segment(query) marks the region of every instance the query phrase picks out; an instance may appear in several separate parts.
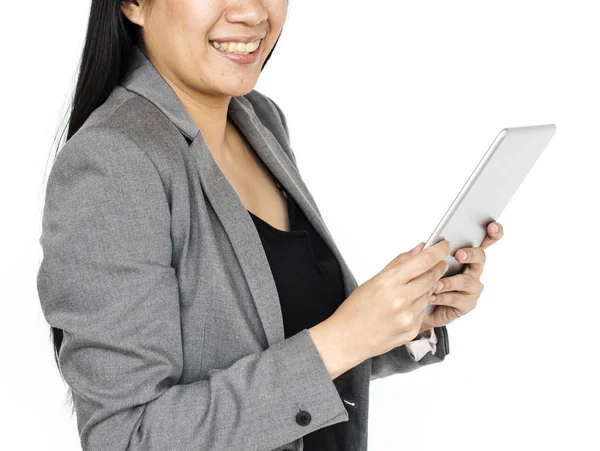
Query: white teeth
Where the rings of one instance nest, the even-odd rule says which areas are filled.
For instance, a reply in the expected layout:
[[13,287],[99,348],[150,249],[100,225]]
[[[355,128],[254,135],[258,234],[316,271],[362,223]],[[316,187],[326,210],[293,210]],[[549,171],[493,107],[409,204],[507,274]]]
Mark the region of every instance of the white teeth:
[[261,39],[257,39],[259,40],[249,43],[238,42],[220,43],[212,41],[210,42],[215,48],[219,49],[228,53],[241,54],[246,54],[254,52],[260,45]]

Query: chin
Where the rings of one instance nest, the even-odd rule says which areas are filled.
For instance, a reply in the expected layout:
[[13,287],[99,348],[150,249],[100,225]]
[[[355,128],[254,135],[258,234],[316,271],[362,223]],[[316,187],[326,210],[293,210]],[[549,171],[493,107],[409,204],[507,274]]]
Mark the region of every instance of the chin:
[[224,94],[234,97],[242,96],[249,93],[255,88],[257,80],[248,81],[238,80],[237,82],[233,82],[226,84],[221,84],[220,91]]

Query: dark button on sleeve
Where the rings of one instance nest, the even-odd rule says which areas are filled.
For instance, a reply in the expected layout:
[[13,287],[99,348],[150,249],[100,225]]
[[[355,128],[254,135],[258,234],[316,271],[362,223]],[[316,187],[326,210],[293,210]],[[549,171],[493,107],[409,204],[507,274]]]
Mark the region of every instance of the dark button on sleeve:
[[305,426],[309,424],[311,420],[311,416],[308,411],[301,410],[296,416],[296,420],[299,425]]

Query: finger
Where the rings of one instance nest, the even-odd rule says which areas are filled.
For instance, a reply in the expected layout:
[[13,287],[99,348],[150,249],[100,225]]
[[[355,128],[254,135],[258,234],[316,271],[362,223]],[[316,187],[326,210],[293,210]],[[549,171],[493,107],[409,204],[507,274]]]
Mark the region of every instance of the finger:
[[413,314],[417,315],[420,311],[424,311],[427,305],[431,305],[430,304],[431,297],[434,293],[435,286],[432,286],[424,293],[411,303],[409,307],[413,313]]
[[423,241],[414,248],[408,251],[402,253],[397,256],[390,262],[386,265],[384,269],[388,269],[391,267],[396,267],[410,258],[411,256],[416,254],[422,250],[425,244]]
[[[479,246],[484,249],[488,248],[493,244],[500,240],[504,235],[504,231],[503,226],[497,222],[493,222],[487,225],[487,234],[484,240]],[[494,227],[498,227],[496,231]]]
[[[447,256],[450,250],[450,242],[447,240],[441,240],[441,241],[429,247],[424,249],[415,255],[410,256],[406,261],[393,268],[395,275],[401,284],[405,284],[430,270]],[[420,296],[424,290],[418,293]]]
[[417,302],[423,294],[428,294],[429,289],[433,292],[436,282],[441,278],[446,271],[448,266],[447,262],[443,260],[435,265],[432,269],[411,280],[401,288],[401,294],[398,301],[402,304]]
[[[476,277],[471,274],[458,274],[456,275],[440,279],[436,284],[435,294],[440,293],[454,291],[469,294],[480,293],[483,289],[483,285],[478,277]],[[441,285],[441,289],[437,287]]]
[[431,305],[452,307],[450,308],[456,309],[460,316],[461,316],[476,308],[478,296],[470,294],[465,294],[455,291],[438,294],[437,295],[434,301],[430,301]]
[[438,305],[433,312],[425,316],[421,326],[423,329],[426,325],[428,328],[435,327],[441,327],[447,325],[453,321],[461,316],[461,314],[455,308],[443,305]]
[[486,257],[485,250],[480,247],[474,248],[462,248],[457,250],[454,255],[455,259],[460,263],[468,264],[469,265],[467,273],[477,276],[482,274],[484,265],[486,261]]

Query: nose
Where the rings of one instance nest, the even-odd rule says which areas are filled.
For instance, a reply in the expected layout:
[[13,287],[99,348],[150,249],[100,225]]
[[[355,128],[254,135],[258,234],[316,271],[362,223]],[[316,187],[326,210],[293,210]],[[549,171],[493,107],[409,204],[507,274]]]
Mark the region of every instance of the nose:
[[227,21],[233,23],[243,23],[249,27],[255,27],[259,25],[268,18],[268,13],[263,4],[263,0],[240,0],[232,2],[232,6],[228,10],[226,16]]

